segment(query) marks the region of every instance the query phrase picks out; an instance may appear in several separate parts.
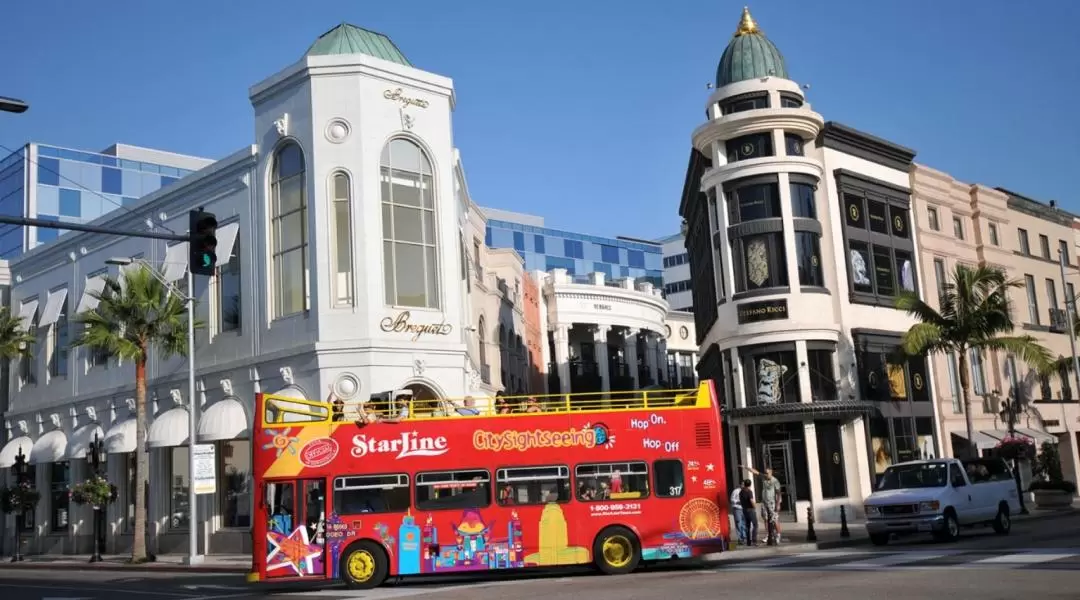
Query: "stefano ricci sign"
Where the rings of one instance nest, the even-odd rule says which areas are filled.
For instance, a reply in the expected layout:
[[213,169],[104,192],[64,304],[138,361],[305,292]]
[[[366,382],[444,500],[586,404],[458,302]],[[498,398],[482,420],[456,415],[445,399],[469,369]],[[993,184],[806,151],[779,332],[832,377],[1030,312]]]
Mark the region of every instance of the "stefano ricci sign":
[[446,336],[450,335],[453,329],[452,325],[445,322],[445,317],[438,323],[416,323],[411,320],[411,312],[403,311],[397,314],[383,318],[380,323],[381,330],[388,333],[397,333],[409,335],[412,341],[417,341],[422,335],[429,335]]
[[395,459],[399,459],[417,456],[431,457],[445,454],[449,448],[446,436],[421,436],[416,432],[402,432],[398,438],[377,438],[362,434],[355,435],[352,439],[353,447],[350,454],[357,459],[372,454],[380,455],[393,454]]

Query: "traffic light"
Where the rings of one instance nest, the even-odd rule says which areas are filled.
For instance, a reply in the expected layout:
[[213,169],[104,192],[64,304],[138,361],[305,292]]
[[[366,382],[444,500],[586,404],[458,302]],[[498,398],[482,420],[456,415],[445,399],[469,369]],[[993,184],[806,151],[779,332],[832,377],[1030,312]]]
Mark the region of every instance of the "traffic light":
[[192,274],[213,276],[217,261],[216,249],[217,243],[216,232],[218,223],[215,215],[199,209],[190,211],[189,216],[189,268]]

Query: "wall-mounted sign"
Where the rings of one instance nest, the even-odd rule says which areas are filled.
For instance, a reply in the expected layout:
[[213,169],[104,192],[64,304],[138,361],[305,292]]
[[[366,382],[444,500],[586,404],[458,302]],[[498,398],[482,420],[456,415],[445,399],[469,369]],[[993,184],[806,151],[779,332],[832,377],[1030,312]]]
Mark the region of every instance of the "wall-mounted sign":
[[431,324],[421,324],[409,322],[411,315],[410,311],[402,311],[396,315],[385,317],[380,323],[380,327],[384,332],[391,333],[400,333],[411,334],[411,341],[416,341],[423,335],[434,335],[445,336],[450,335],[453,329],[451,325],[445,322],[445,318],[442,322]]
[[402,108],[406,108],[410,106],[415,106],[419,108],[426,108],[429,106],[429,102],[423,99],[407,97],[401,88],[398,88],[393,90],[385,90],[383,95],[386,99],[398,102],[402,105]]
[[770,300],[766,301],[753,302],[742,304],[737,307],[737,320],[739,324],[743,324],[774,320],[779,320],[788,318],[788,305],[786,300]]
[[608,304],[603,304],[597,303],[592,305],[594,309],[600,311],[609,311],[613,310],[612,305]]

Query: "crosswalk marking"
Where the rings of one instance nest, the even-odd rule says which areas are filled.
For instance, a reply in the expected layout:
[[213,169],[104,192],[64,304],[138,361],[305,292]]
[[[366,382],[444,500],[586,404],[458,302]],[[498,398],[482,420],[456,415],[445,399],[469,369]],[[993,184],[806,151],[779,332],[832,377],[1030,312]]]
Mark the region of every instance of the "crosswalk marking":
[[973,562],[979,564],[1035,564],[1064,559],[1076,556],[1076,553],[1044,553],[1026,552],[1024,553],[1015,553],[992,557],[979,560]]
[[840,558],[858,555],[866,555],[865,551],[839,550],[831,550],[811,553],[802,553],[757,561],[754,561],[753,565],[765,567],[775,567],[795,564],[809,560]]
[[866,560],[851,562],[843,564],[844,568],[867,569],[873,569],[896,566],[915,562],[933,560],[951,555],[945,552],[920,552],[916,551],[897,554],[880,556]]
[[848,551],[831,555],[824,552],[800,553],[769,558],[740,560],[736,553],[731,553],[729,562],[707,572],[787,570],[831,571],[904,570],[946,569],[958,570],[971,569],[1011,568],[1015,569],[1080,568],[1080,548],[1004,549],[997,551],[954,549],[947,548],[930,551],[894,551],[866,550]]

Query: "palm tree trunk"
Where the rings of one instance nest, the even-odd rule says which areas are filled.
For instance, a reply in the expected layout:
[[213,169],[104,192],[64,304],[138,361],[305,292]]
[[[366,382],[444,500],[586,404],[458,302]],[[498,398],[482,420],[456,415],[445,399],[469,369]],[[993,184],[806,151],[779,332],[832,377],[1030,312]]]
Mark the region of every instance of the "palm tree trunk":
[[136,384],[135,388],[136,414],[136,441],[135,512],[134,535],[131,562],[144,562],[147,558],[146,533],[147,517],[146,494],[148,475],[148,454],[146,448],[146,423],[147,419],[146,410],[146,361],[144,352],[143,357],[136,361]]
[[963,405],[968,445],[968,458],[978,458],[978,450],[975,444],[973,418],[971,410],[971,402],[970,375],[968,370],[967,349],[958,350],[958,366]]

